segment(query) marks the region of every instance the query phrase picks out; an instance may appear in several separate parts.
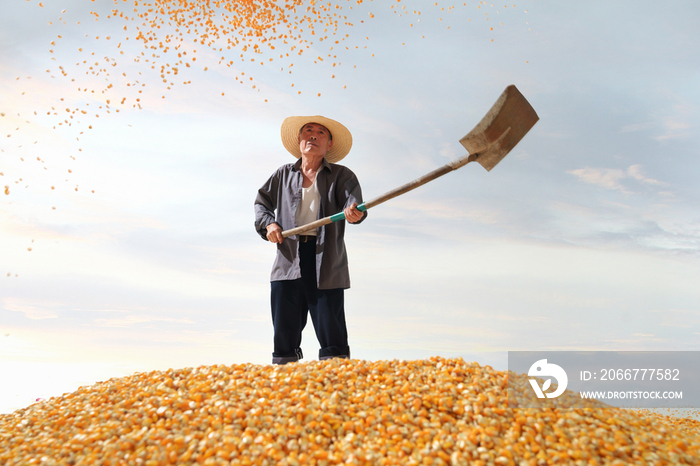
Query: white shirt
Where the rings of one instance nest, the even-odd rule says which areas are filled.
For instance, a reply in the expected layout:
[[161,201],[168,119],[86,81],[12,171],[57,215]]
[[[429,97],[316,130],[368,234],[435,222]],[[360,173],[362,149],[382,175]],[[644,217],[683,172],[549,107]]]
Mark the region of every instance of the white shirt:
[[[302,194],[301,201],[298,207],[295,215],[297,226],[302,226],[317,220],[320,202],[320,193],[317,187],[316,180],[315,178],[313,184],[307,188],[302,187]],[[302,233],[303,235],[316,236],[317,232],[315,228]]]

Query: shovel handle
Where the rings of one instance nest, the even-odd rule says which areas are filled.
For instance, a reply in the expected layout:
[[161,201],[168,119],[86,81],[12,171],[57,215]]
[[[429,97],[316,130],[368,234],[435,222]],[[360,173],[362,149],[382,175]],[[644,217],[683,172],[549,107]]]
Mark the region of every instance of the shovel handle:
[[[299,227],[288,230],[282,232],[282,237],[285,238],[302,233],[309,230],[315,229],[328,224],[345,219],[344,211],[318,220]],[[363,203],[359,205],[358,204],[357,209],[363,212],[367,210],[366,203]]]
[[[363,212],[375,206],[406,193],[423,185],[443,175],[459,168],[470,162],[478,160],[479,154],[475,153],[476,154],[466,155],[431,172],[411,182],[390,191],[378,197],[357,206],[358,210]],[[299,227],[288,230],[282,232],[282,237],[285,238],[305,232],[340,220],[344,220],[345,216],[343,212],[335,214]]]
[[[407,184],[388,192],[381,196],[358,206],[359,210],[363,211],[414,189],[447,173],[457,169],[473,161],[478,161],[488,172],[505,157],[539,119],[535,111],[514,85],[507,87],[486,115],[473,130],[459,141],[471,155],[466,155]],[[281,233],[284,238],[346,218],[342,212]]]

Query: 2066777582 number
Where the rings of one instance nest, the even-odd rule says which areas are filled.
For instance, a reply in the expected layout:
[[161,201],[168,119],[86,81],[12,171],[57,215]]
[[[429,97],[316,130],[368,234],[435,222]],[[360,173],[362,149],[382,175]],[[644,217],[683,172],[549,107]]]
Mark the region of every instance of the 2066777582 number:
[[628,380],[636,380],[679,381],[679,369],[601,369],[601,377],[599,380],[615,381]]

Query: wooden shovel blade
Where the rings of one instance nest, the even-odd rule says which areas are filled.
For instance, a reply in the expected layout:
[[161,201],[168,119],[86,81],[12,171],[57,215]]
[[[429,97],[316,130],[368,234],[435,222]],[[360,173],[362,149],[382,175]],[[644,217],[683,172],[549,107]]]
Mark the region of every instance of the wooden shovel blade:
[[504,91],[493,106],[476,127],[459,141],[466,148],[470,155],[478,154],[477,160],[488,172],[501,161],[517,144],[534,125],[539,119],[534,109],[514,85],[510,85]]

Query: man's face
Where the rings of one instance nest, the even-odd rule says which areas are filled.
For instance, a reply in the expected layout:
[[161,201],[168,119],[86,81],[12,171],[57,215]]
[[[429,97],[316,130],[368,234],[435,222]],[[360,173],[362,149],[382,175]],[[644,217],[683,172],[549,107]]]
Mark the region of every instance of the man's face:
[[332,142],[330,133],[327,128],[322,125],[314,123],[308,123],[302,127],[301,131],[298,138],[302,155],[308,158],[323,158],[332,146]]

